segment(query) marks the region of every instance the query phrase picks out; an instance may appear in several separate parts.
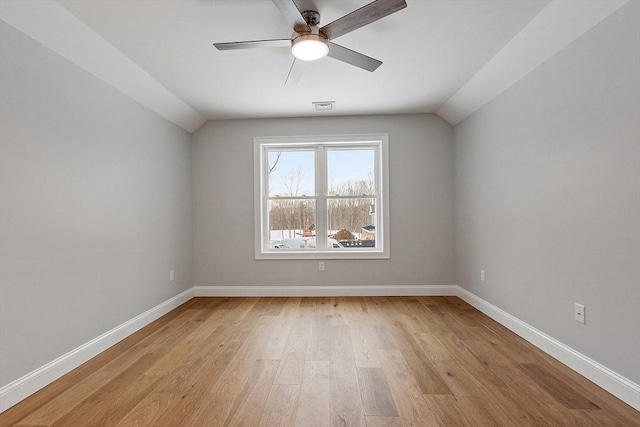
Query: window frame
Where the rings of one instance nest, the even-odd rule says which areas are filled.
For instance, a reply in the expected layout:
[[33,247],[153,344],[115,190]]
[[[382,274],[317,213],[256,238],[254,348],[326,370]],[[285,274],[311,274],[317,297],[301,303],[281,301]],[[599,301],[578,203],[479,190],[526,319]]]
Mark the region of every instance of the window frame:
[[[255,260],[342,259],[390,259],[389,242],[389,164],[388,133],[374,134],[304,136],[254,137],[254,214]],[[377,218],[376,229],[376,248],[351,248],[340,250],[327,248],[328,235],[327,212],[328,201],[337,198],[328,194],[327,163],[326,149],[354,149],[366,147],[375,149],[374,174],[376,194],[365,196],[375,200]],[[268,190],[268,151],[278,148],[285,150],[312,148],[315,152],[315,195],[294,198],[316,200],[316,230],[327,230],[327,233],[316,233],[316,249],[303,250],[269,249],[268,210],[269,195]],[[356,198],[360,196],[343,196],[347,198]]]

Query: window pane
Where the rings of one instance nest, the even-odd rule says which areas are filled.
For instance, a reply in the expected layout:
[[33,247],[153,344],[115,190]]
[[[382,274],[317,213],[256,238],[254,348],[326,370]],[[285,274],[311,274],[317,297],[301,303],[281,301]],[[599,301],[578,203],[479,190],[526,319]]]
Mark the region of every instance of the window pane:
[[268,188],[270,197],[279,196],[315,196],[315,151],[311,150],[280,151],[272,150],[268,150]]
[[333,243],[339,243],[333,247],[357,248],[370,247],[376,247],[376,213],[374,199],[365,198],[351,199],[332,199],[328,200],[328,213],[329,233]]
[[289,250],[310,249],[315,248],[316,225],[316,213],[315,200],[303,199],[288,199],[284,200],[270,200],[268,204],[269,238],[269,249],[285,249]]
[[375,149],[329,149],[327,152],[327,165],[328,195],[352,196],[375,195],[374,176],[375,154]]

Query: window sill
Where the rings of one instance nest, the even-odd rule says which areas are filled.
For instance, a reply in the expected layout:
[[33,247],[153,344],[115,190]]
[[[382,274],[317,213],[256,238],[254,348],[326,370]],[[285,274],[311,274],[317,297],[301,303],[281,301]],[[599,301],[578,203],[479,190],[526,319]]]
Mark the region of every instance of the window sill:
[[367,259],[390,259],[390,255],[388,252],[376,251],[352,250],[347,251],[349,252],[323,251],[304,252],[300,251],[285,251],[256,253],[255,258],[257,260],[344,260]]

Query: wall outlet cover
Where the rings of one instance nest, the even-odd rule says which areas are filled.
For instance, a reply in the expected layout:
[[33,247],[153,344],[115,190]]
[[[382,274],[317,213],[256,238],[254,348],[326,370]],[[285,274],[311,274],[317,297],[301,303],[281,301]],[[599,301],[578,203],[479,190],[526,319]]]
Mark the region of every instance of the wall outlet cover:
[[584,305],[577,303],[575,303],[574,308],[574,316],[575,320],[581,323],[585,324],[585,309]]

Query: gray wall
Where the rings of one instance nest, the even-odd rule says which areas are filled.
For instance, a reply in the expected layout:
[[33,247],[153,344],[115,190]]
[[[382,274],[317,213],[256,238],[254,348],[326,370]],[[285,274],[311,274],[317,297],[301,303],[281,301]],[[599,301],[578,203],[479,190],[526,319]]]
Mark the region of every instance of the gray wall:
[[[455,210],[457,282],[466,289],[635,382],[640,382],[640,165],[640,65],[639,2],[630,2],[517,84],[454,128]],[[586,304],[586,326],[573,320],[573,302]],[[480,269],[486,269],[486,283],[480,283]]]
[[[395,116],[379,116],[259,120],[210,121],[193,135],[193,173],[195,286],[290,285],[454,285],[453,248],[453,199],[451,127],[435,115],[399,115]],[[319,273],[317,261],[294,261],[254,260],[253,136],[271,136],[345,134],[355,133],[389,133],[391,260],[331,260],[326,262],[326,271]]]
[[[0,23],[0,100],[0,387],[18,378],[192,286],[191,204],[190,187],[190,135],[141,106],[6,24]],[[176,270],[176,281],[168,282],[168,270]]]

